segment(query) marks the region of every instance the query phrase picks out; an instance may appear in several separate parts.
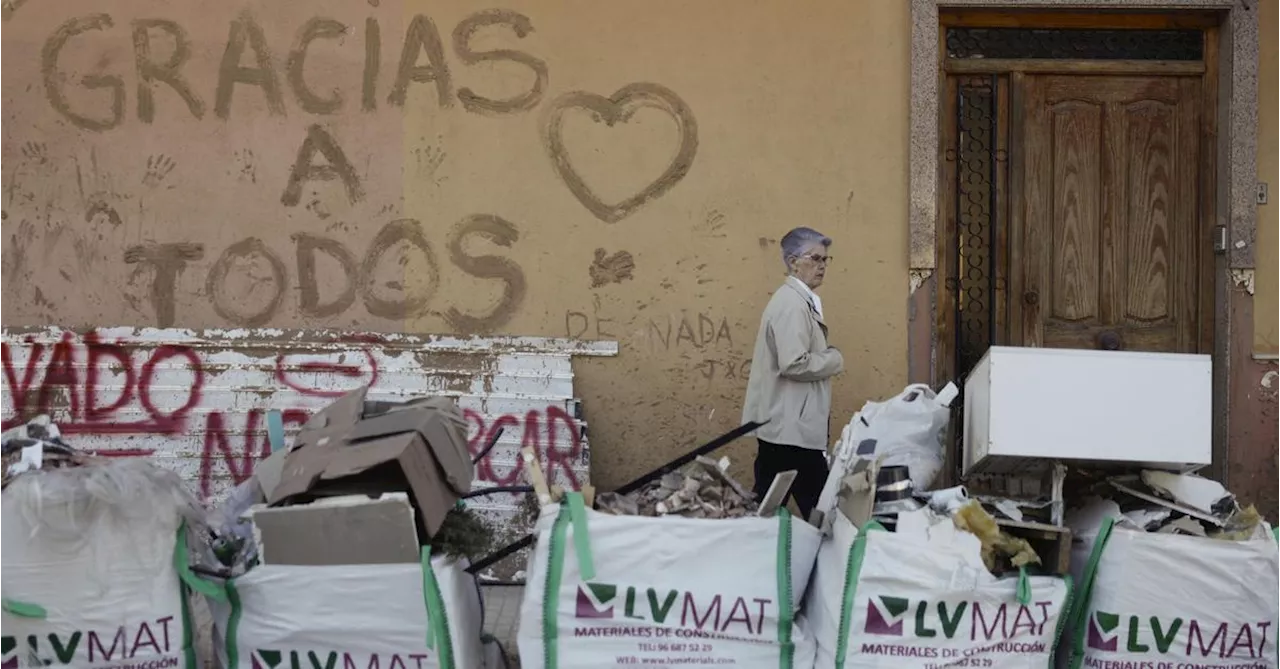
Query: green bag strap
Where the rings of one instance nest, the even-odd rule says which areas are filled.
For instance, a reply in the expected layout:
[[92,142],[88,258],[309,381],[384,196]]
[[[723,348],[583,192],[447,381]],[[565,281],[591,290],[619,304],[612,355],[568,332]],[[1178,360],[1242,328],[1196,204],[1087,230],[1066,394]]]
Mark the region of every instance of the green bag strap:
[[574,529],[574,546],[582,581],[590,581],[595,579],[594,563],[590,543],[584,498],[580,492],[568,492],[565,497]]
[[1074,600],[1073,602],[1074,584],[1071,574],[1065,574],[1060,576],[1066,587],[1066,598],[1063,604],[1062,612],[1059,616],[1055,629],[1051,655],[1051,659],[1055,664],[1050,666],[1056,666],[1056,659],[1062,637],[1066,629],[1068,618],[1073,610]]
[[873,532],[885,532],[885,528],[877,521],[865,522],[854,542],[847,559],[844,577],[843,599],[841,605],[835,662],[836,669],[844,669],[847,656],[857,583],[864,560],[868,535]]
[[777,546],[776,565],[777,596],[779,608],[777,638],[780,648],[780,669],[793,669],[794,664],[795,648],[792,637],[793,625],[791,559],[792,517],[785,507],[780,507],[777,512],[779,527]]
[[41,605],[11,599],[6,596],[0,599],[0,608],[5,612],[18,617],[43,620],[48,618],[48,612]]
[[571,512],[568,506],[562,505],[552,528],[548,552],[548,572],[543,593],[542,634],[544,649],[544,669],[558,669],[558,603],[563,574],[565,551],[565,537],[570,519]]
[[1069,669],[1080,669],[1084,658],[1084,647],[1087,631],[1084,627],[1087,621],[1090,600],[1098,566],[1103,552],[1112,532],[1115,522],[1113,518],[1107,518],[1100,527],[1090,556],[1083,574],[1078,597],[1071,613],[1072,624],[1075,631],[1074,650]]
[[421,553],[421,564],[424,602],[429,620],[426,640],[427,648],[438,651],[440,669],[451,669],[455,666],[447,615],[437,579],[431,564],[431,546],[423,546]]
[[1025,607],[1030,604],[1032,597],[1031,587],[1025,564],[1019,568],[1016,592],[1017,602]]
[[193,591],[219,601],[225,601],[227,596],[225,588],[213,581],[207,580],[194,573],[190,568],[189,550],[187,540],[187,527],[185,521],[178,528],[173,555],[173,565],[181,581]]
[[192,622],[188,594],[194,592],[214,600],[223,601],[227,599],[226,585],[204,578],[194,573],[191,569],[188,540],[188,527],[185,520],[180,524],[176,533],[172,559],[174,568],[179,578],[180,586],[181,611],[183,626],[182,642],[183,646],[184,662],[186,669],[198,669],[198,661],[195,651],[194,626]]
[[239,669],[238,629],[240,625],[242,614],[242,605],[234,577],[225,581],[225,596],[230,608],[225,637],[227,664],[227,669]]
[[[1275,539],[1276,544],[1280,544],[1280,527],[1271,527],[1271,539]],[[1276,648],[1276,664],[1280,666],[1280,643],[1277,643]]]

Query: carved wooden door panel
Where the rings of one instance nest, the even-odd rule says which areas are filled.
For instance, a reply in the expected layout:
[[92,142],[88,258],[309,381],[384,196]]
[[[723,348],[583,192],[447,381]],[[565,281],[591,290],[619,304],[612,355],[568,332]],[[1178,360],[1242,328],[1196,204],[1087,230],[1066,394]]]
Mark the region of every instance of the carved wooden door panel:
[[1198,231],[1198,176],[1200,81],[1192,77],[1015,75],[1013,109],[1014,161],[1012,179],[1009,315],[1012,344],[1058,348],[1093,348],[1196,353],[1199,346],[1198,299],[1199,263],[1208,261]]

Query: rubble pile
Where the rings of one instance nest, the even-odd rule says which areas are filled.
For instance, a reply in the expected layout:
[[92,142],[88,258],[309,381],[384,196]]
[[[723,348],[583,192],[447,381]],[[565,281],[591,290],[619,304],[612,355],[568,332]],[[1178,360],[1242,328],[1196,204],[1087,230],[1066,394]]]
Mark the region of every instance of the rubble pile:
[[1108,517],[1122,528],[1158,534],[1172,534],[1233,541],[1247,541],[1265,538],[1266,528],[1260,515],[1254,506],[1240,507],[1233,495],[1217,482],[1191,474],[1178,474],[1162,471],[1142,470],[1137,474],[1118,475],[1107,478],[1068,512],[1066,523],[1076,534],[1087,535],[1094,533]]
[[729,458],[722,458],[718,461],[701,456],[680,471],[669,473],[629,494],[601,493],[595,498],[598,510],[612,515],[655,516],[676,515],[681,517],[711,519],[740,518],[756,514],[757,506],[753,494],[728,475]]
[[490,550],[494,529],[460,500],[469,493],[473,470],[466,444],[465,420],[454,401],[432,396],[399,403],[367,400],[363,387],[338,399],[306,422],[291,445],[274,444],[272,455],[255,469],[255,475],[234,490],[220,510],[215,554],[225,575],[239,575],[259,564],[382,564],[417,561],[420,548],[428,545],[434,553],[455,557],[476,557]]
[[26,424],[17,426],[0,434],[0,449],[3,455],[3,479],[0,488],[6,488],[17,475],[35,470],[51,470],[69,467],[77,467],[104,462],[102,458],[78,451],[62,440],[60,430],[47,415],[40,415]]
[[[222,515],[221,567],[240,595],[231,606],[214,609],[214,627],[236,648],[323,647],[333,643],[334,629],[372,629],[378,632],[345,638],[344,651],[363,657],[429,658],[443,668],[478,669],[483,665],[483,611],[478,583],[467,570],[469,561],[488,553],[494,540],[494,529],[479,513],[467,508],[474,473],[462,411],[450,397],[425,397],[402,402],[368,401],[364,387],[340,397],[306,423],[289,445],[278,431],[269,457],[228,498]],[[250,652],[241,652],[225,669],[256,669],[261,663]]]

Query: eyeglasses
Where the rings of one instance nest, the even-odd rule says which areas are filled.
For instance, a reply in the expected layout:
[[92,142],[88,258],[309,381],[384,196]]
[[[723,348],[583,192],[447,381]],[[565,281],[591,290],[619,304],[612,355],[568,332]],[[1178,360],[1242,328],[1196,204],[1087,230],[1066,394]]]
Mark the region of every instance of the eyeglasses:
[[810,260],[817,264],[824,265],[829,264],[833,256],[827,255],[806,254],[799,257],[810,259]]

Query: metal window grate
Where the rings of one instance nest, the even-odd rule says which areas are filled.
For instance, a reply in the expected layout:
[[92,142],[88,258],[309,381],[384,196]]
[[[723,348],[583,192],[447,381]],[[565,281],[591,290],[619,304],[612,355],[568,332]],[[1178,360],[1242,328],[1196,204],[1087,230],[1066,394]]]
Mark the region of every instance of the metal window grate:
[[958,378],[963,378],[997,338],[995,330],[995,304],[998,275],[995,238],[997,197],[996,164],[1006,158],[997,152],[997,88],[995,76],[975,76],[962,79],[958,85],[956,145],[946,155],[956,161],[955,206],[956,236],[951,245],[953,276],[947,279],[947,288],[955,295],[956,351],[955,369]]
[[949,27],[946,32],[947,57],[954,59],[1035,59],[1200,61],[1204,54],[1204,37],[1202,31],[1194,29],[1161,30],[1147,29],[1053,29]]

